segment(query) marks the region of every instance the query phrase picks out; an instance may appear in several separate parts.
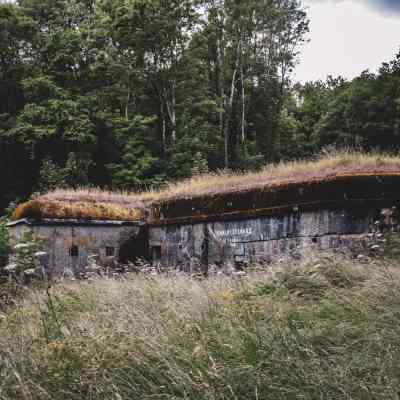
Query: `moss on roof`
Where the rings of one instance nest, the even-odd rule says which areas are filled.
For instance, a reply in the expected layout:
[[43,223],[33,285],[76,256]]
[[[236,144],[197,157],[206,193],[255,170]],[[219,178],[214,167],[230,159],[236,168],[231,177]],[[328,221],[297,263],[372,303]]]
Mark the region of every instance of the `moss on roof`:
[[[144,219],[150,210],[156,219],[161,217],[157,214],[161,208],[171,210],[175,207],[179,207],[185,202],[194,204],[209,200],[213,202],[220,198],[224,201],[241,193],[278,192],[287,188],[299,188],[305,185],[322,185],[327,182],[331,182],[340,178],[346,178],[348,182],[357,177],[400,177],[400,156],[351,152],[338,152],[306,161],[283,162],[278,164],[268,165],[258,172],[242,173],[221,172],[199,176],[180,182],[167,184],[164,189],[137,193],[105,191],[98,189],[57,190],[22,205],[14,212],[12,219],[16,220],[29,217],[37,219],[48,218],[57,218],[64,219],[73,218],[95,220],[101,219],[130,221]],[[264,195],[265,202],[264,207],[271,207],[275,206],[273,198]],[[230,208],[222,209],[222,204],[218,212],[231,212]],[[299,200],[286,198],[287,202]],[[253,205],[249,203],[247,208],[251,209]]]
[[23,218],[27,218],[36,220],[51,219],[70,219],[93,220],[137,221],[143,218],[142,211],[136,208],[133,208],[128,205],[121,205],[113,203],[101,202],[67,201],[50,200],[40,198],[20,205],[14,212],[11,219],[15,221]]

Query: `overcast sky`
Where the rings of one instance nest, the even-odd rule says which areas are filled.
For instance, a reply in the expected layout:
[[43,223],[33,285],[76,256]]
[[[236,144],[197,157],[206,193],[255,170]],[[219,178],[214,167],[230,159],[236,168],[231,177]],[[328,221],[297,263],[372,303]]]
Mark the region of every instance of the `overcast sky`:
[[303,0],[307,8],[310,21],[310,32],[309,37],[310,41],[302,50],[300,64],[296,70],[295,80],[303,81],[325,79],[330,74],[334,76],[342,75],[347,78],[353,78],[364,70],[369,69],[374,72],[383,62],[392,60],[400,48],[400,0]]

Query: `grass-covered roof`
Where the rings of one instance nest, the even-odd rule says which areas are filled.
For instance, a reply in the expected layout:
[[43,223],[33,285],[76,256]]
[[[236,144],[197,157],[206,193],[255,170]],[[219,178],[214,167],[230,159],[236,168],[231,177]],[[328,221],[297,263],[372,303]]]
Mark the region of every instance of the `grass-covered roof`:
[[[181,182],[167,184],[164,189],[138,193],[102,191],[98,189],[58,190],[39,197],[18,207],[12,216],[13,220],[24,218],[39,219],[43,218],[105,220],[123,220],[130,221],[144,219],[150,210],[173,209],[175,205],[193,202],[194,206],[199,200],[207,203],[223,199],[216,212],[231,212],[231,209],[223,210],[224,201],[244,193],[261,192],[265,194],[263,207],[267,208],[276,206],[275,202],[295,202],[301,200],[296,198],[279,198],[280,190],[297,189],[311,185],[324,187],[331,182],[344,181],[349,182],[353,179],[365,177],[376,178],[385,177],[400,178],[400,156],[346,152],[341,152],[320,157],[313,160],[286,162],[266,166],[260,171],[248,173],[219,172],[195,177]],[[153,213],[156,219],[160,217],[158,213]],[[268,197],[268,193],[275,193],[272,197]],[[253,206],[247,203],[249,209]]]
[[15,221],[21,219],[25,218],[37,220],[50,219],[67,219],[90,220],[102,221],[106,220],[115,221],[138,221],[144,219],[144,215],[142,210],[135,207],[132,207],[128,204],[120,204],[108,201],[104,202],[96,200],[78,198],[65,200],[51,199],[44,196],[22,204],[16,208],[11,219]]

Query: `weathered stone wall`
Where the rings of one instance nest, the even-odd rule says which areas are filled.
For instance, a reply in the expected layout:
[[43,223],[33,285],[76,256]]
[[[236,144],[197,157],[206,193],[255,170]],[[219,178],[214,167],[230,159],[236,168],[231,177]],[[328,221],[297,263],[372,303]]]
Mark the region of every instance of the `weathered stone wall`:
[[[111,259],[106,252],[107,247],[115,249],[115,257],[118,257],[118,252],[122,244],[135,237],[138,233],[140,228],[137,226],[92,226],[60,225],[40,226],[42,225],[30,226],[25,224],[21,224],[10,228],[12,240],[17,240],[22,235],[24,231],[31,230],[44,240],[44,251],[48,253],[46,266],[51,273],[56,275],[71,274],[75,274],[83,271],[87,265],[88,256],[96,253],[99,264],[104,265],[110,264]],[[78,256],[71,256],[71,247],[76,246],[78,250]]]
[[[89,254],[96,254],[100,264],[107,265],[111,260],[107,253],[107,248],[115,248],[115,258],[122,254],[145,258],[149,256],[154,263],[167,267],[177,267],[182,270],[207,269],[208,265],[229,266],[270,262],[277,258],[291,254],[301,255],[311,249],[331,249],[349,245],[374,228],[375,221],[382,216],[382,206],[365,203],[363,206],[314,210],[297,210],[274,216],[243,217],[235,220],[218,220],[180,224],[164,221],[160,224],[141,227],[137,225],[87,225],[63,223],[59,225],[54,223],[31,226],[22,222],[10,228],[13,239],[19,238],[24,230],[31,229],[45,240],[45,250],[48,254],[47,268],[56,275],[82,272],[86,266]],[[77,256],[71,256],[71,249],[76,245],[79,251]]]
[[279,216],[271,217],[262,217],[235,221],[215,222],[206,222],[193,224],[156,226],[150,227],[150,253],[153,257],[153,261],[165,266],[177,266],[185,271],[201,265],[246,264],[271,261],[275,258],[295,252],[301,254],[310,248],[329,249],[348,245],[356,237],[371,230],[380,211],[366,208],[356,208],[351,210],[338,209],[303,212],[294,212]]

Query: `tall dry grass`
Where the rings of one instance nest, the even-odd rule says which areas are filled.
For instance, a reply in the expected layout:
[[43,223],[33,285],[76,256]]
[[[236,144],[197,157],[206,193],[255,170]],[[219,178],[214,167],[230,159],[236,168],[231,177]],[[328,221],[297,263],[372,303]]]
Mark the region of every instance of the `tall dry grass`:
[[73,282],[57,285],[48,291],[39,289],[29,291],[23,300],[0,316],[0,398],[6,400],[35,399],[116,399],[191,399],[285,400],[290,399],[399,399],[400,376],[400,266],[395,262],[378,262],[368,265],[354,263],[345,259],[326,257],[310,260],[299,266],[284,265],[270,273],[253,273],[245,278],[215,277],[205,281],[185,276],[147,276],[135,275],[123,280],[101,279],[89,282]]
[[44,195],[42,199],[66,201],[94,201],[107,202],[119,204],[143,206],[156,201],[162,201],[236,191],[285,184],[289,182],[300,182],[314,180],[321,180],[347,174],[353,175],[362,174],[400,174],[400,156],[377,153],[365,153],[350,151],[337,151],[324,154],[313,160],[301,160],[267,165],[259,172],[243,173],[222,171],[198,176],[180,182],[170,183],[161,190],[150,190],[142,193],[104,191],[97,188],[84,188],[76,190],[69,190],[61,189]]
[[20,204],[13,212],[11,219],[15,221],[25,218],[40,220],[47,219],[81,219],[100,220],[123,221],[138,221],[144,218],[144,210],[139,208],[112,202],[90,201],[78,201],[76,198],[74,201],[62,200],[48,200],[44,198],[39,198]]
[[47,218],[72,218],[134,220],[145,218],[147,212],[155,203],[171,201],[178,199],[188,199],[203,196],[228,193],[260,188],[273,188],[290,183],[304,183],[312,181],[322,181],[340,176],[375,175],[400,175],[400,157],[377,153],[363,153],[351,151],[328,152],[313,160],[285,162],[267,165],[261,171],[248,173],[235,173],[224,171],[195,177],[180,182],[168,183],[160,190],[150,190],[138,193],[126,191],[119,192],[99,189],[100,188],[59,189],[41,196],[33,201],[19,206],[13,214],[12,219],[16,220],[27,217],[37,216]]

